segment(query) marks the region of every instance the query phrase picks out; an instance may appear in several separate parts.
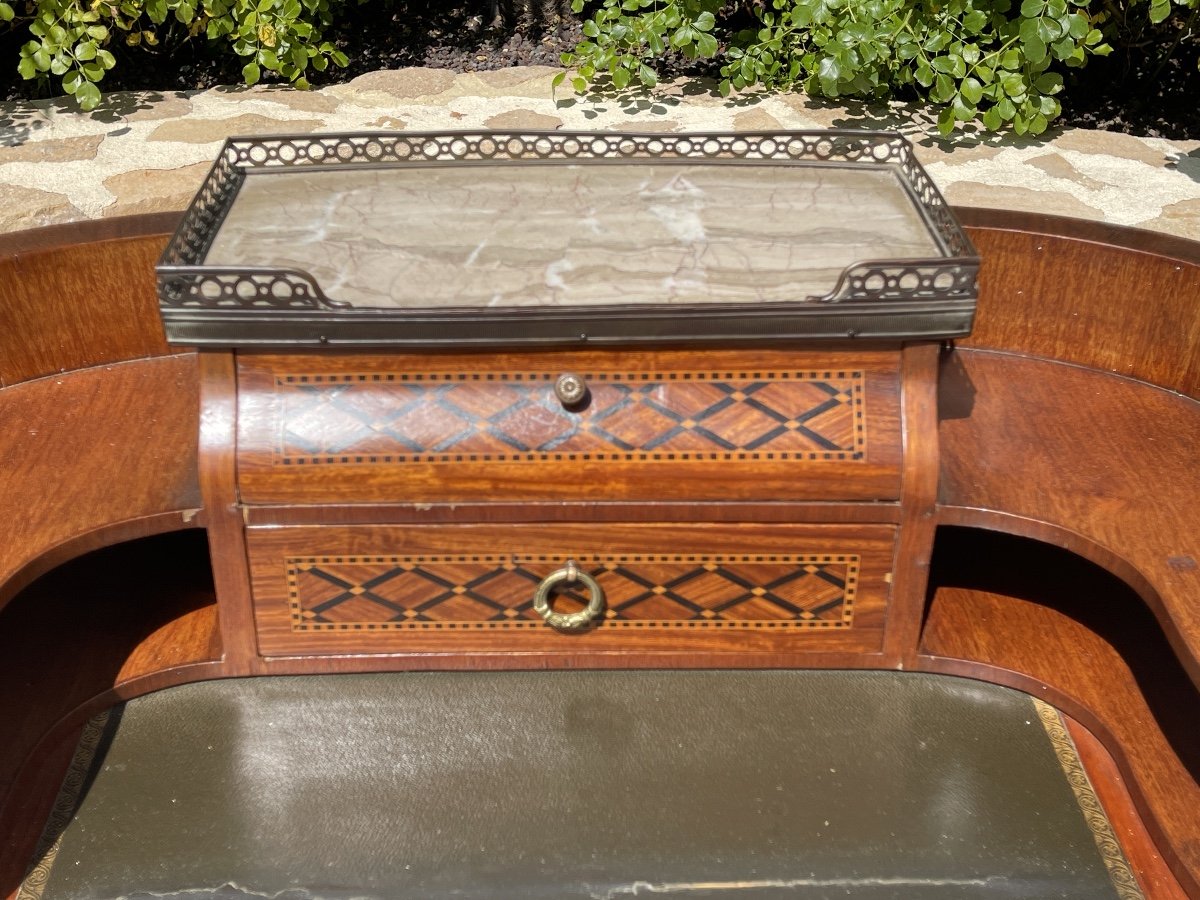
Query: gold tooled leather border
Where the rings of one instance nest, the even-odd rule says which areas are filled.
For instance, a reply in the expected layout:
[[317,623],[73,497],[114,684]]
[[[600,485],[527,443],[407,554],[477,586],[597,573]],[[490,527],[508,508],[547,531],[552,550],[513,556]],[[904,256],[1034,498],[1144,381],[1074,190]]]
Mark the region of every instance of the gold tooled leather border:
[[1035,709],[1070,785],[1118,896],[1122,900],[1145,900],[1145,896],[1122,849],[1109,820],[1079,757],[1077,749],[1057,709],[1036,698],[1032,698]]
[[16,900],[40,900],[44,891],[61,845],[62,837],[74,813],[90,772],[94,758],[103,740],[113,711],[107,710],[91,718],[85,725],[64,779],[33,856],[35,861],[20,885]]

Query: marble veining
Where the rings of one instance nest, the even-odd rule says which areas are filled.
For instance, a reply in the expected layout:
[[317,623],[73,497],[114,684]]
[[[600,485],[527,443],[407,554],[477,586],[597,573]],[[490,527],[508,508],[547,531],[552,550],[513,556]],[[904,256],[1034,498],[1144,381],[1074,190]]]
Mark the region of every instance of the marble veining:
[[942,256],[894,170],[812,166],[623,163],[619,164],[380,168],[252,173],[248,175],[205,260],[210,265],[259,265],[302,269],[313,276],[327,296],[361,307],[410,308],[577,306],[644,304],[763,303],[802,300],[832,292],[846,266],[863,260]]

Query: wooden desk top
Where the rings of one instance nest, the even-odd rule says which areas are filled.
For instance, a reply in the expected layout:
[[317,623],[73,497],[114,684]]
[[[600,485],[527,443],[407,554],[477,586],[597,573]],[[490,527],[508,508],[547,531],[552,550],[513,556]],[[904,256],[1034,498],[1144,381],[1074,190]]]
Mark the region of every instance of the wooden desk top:
[[[1200,251],[1195,245],[1040,217],[964,215],[985,256],[979,330],[942,373],[940,504],[926,524],[966,525],[1022,534],[1070,549],[1118,575],[1143,597],[1193,682],[1200,683],[1199,478],[1195,448],[1200,445],[1200,404],[1185,395],[1200,392],[1200,309],[1194,301],[1200,280]],[[132,278],[119,254],[151,259],[164,240],[170,217],[102,224],[19,238],[1,255],[0,404],[4,421],[42,422],[39,428],[0,431],[0,456],[16,463],[3,471],[0,510],[21,540],[0,543],[0,605],[40,572],[94,547],[146,534],[205,523],[192,514],[205,503],[198,489],[199,369],[194,354],[169,355],[157,327],[152,281]],[[1200,795],[1194,767],[1182,766],[1167,744],[1140,741],[1137,730],[1108,727],[1128,708],[1079,695],[1143,801],[1181,881],[1200,894],[1200,837],[1188,798]],[[1063,653],[1106,653],[1070,622],[1032,610],[1028,617],[1012,616],[1010,597],[979,603],[1023,626],[955,644],[932,639],[981,626],[971,615],[933,617],[926,625],[923,661],[968,646],[980,676],[1002,681],[1006,664],[1048,684]],[[195,677],[168,660],[207,660],[206,675],[235,674],[215,657],[216,617],[197,631],[193,615],[176,635],[196,648],[164,656],[146,654],[120,674],[121,691],[131,694]],[[111,680],[72,686],[79,708],[46,734],[59,741],[86,714],[118,697]],[[108,290],[79,292],[80,282],[61,275],[62,253],[87,264]],[[242,632],[240,654],[254,653],[251,622],[234,618],[222,627]],[[71,241],[104,238],[104,247],[70,248]],[[302,671],[306,663],[281,660],[275,671]],[[675,522],[689,519],[678,503],[665,512]],[[115,317],[103,311],[108,296],[125,311]],[[879,512],[881,523],[899,519],[895,507]],[[934,416],[911,403],[903,415]],[[922,552],[901,540],[900,556]],[[1104,371],[1155,381],[1160,388]],[[1138,691],[1132,674],[1121,691]],[[729,508],[725,520],[751,513]],[[916,647],[916,631],[902,640]],[[564,506],[560,518],[579,514]]]

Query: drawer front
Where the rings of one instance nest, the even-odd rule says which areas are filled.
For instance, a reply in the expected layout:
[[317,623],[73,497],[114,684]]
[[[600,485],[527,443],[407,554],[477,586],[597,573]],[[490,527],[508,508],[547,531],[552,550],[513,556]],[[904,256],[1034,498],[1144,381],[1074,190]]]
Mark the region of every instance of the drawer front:
[[[265,656],[344,653],[649,651],[785,651],[878,652],[890,586],[895,528],[891,526],[638,525],[608,525],[252,527],[247,531],[260,650]],[[534,595],[542,581],[572,561],[603,593],[603,611],[592,626],[580,631],[556,631],[535,610]],[[548,593],[552,612],[570,614],[584,607],[592,596],[582,581],[561,582]]]
[[[509,499],[892,500],[898,497],[900,461],[899,353],[803,354],[775,352],[554,353],[476,356],[243,356],[239,358],[239,478],[242,500],[249,503],[407,503]],[[555,394],[556,379],[567,372],[581,376],[589,391],[583,404],[566,407]]]

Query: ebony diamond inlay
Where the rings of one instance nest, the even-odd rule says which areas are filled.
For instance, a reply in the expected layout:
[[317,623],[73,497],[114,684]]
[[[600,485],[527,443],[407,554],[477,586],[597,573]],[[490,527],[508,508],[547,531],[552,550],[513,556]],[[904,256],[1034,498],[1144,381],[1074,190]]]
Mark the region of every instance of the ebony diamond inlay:
[[770,454],[771,460],[862,460],[866,441],[863,372],[750,372],[582,373],[590,388],[590,402],[584,410],[565,410],[554,395],[552,373],[500,373],[481,383],[476,374],[435,372],[401,381],[395,373],[281,376],[275,380],[283,424],[275,460],[283,464],[379,464],[469,461],[523,462],[582,457],[593,461],[751,459]]
[[[859,564],[857,555],[795,555],[760,557],[749,555],[676,556],[648,555],[580,558],[577,562],[602,585],[608,609],[602,627],[778,628],[846,628],[852,625]],[[368,627],[379,631],[458,627],[512,629],[545,627],[531,605],[534,590],[543,577],[566,563],[561,559],[480,556],[306,557],[286,560],[292,625],[296,632]],[[587,603],[583,593],[567,588],[557,598],[566,610]]]

